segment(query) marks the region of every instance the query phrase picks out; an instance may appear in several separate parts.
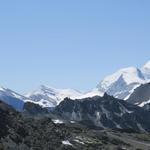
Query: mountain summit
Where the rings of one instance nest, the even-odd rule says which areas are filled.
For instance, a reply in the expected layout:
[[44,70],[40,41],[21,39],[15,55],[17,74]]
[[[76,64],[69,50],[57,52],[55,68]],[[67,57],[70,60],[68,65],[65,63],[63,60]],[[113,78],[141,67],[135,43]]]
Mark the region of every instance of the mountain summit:
[[141,72],[142,71],[144,75],[147,80],[150,80],[150,61],[149,61],[141,68]]
[[67,97],[72,98],[74,98],[82,95],[81,92],[77,91],[78,90],[68,89],[57,89],[52,87],[44,86],[46,85],[41,85],[41,86],[32,92],[29,93],[25,95],[27,97],[32,101],[36,102],[43,106],[44,107],[54,107],[60,103],[63,99]]
[[102,93],[96,89],[94,89],[86,93],[83,93],[79,91],[72,89],[57,89],[55,88],[42,85],[41,86],[32,92],[29,93],[24,96],[29,98],[27,99],[30,99],[30,102],[35,102],[33,103],[39,104],[44,107],[54,107],[56,106],[67,97],[73,99],[80,99],[88,97],[92,97],[96,95],[102,95]]
[[111,75],[108,76],[101,81],[97,87],[98,87],[99,91],[107,92],[107,94],[111,95],[117,98],[123,99],[127,99],[128,96],[132,93],[135,88],[142,84],[146,82],[143,74],[140,69],[134,67],[130,67],[128,68],[120,69],[120,70],[116,72]]

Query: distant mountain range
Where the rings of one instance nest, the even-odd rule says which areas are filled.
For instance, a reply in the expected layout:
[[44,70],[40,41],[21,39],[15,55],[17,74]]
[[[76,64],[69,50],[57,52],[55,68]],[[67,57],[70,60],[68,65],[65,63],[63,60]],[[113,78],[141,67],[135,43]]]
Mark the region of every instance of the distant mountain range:
[[[149,83],[150,79],[150,61],[148,61],[144,66],[139,69],[140,68],[132,67],[124,68],[108,76],[101,81],[97,86],[97,87],[88,92],[82,92],[72,89],[58,89],[50,87],[45,86],[43,85],[38,88],[35,90],[24,95],[19,94],[9,89],[4,88],[0,88],[0,99],[1,99],[8,104],[11,105],[18,110],[22,110],[24,103],[29,102],[36,103],[34,104],[39,104],[40,106],[48,108],[55,107],[62,101],[67,97],[73,99],[81,99],[96,96],[103,96],[105,92],[109,95],[113,96],[116,98],[126,100],[129,102],[136,104],[140,106],[143,106],[148,103],[150,99],[148,95],[145,99],[145,97],[137,98],[135,98],[139,100],[133,100],[133,96],[134,90],[137,92],[136,88],[140,87],[141,85]],[[136,97],[135,95],[134,98]]]
[[[130,133],[130,135],[143,133],[145,137],[150,131],[150,96],[149,67],[150,61],[140,69],[132,67],[122,69],[111,75],[105,78],[99,83],[97,87],[88,92],[84,93],[73,89],[58,89],[42,85],[35,90],[24,95],[18,94],[18,93],[6,88],[0,88],[0,129],[1,127],[0,134],[2,136],[0,140],[0,150],[3,145],[8,149],[7,147],[13,147],[12,149],[29,149],[35,145],[39,145],[40,149],[47,148],[53,144],[54,149],[58,149],[58,145],[65,149],[63,145],[69,144],[71,148],[74,145],[78,149],[89,148],[90,144],[86,143],[89,137],[89,133],[93,137],[100,131],[104,131],[108,133],[107,137],[111,136],[116,139],[116,133],[119,132],[118,140],[122,134],[123,141],[127,140],[123,138],[128,134],[125,133]],[[83,135],[87,137],[84,141],[82,138],[80,144],[78,144],[74,141],[78,135]],[[95,141],[100,141],[96,138],[91,146],[94,149],[104,149],[105,143],[95,148]],[[131,138],[129,142],[132,146],[133,139],[135,143],[143,146],[143,143],[138,142],[129,136]],[[144,147],[150,146],[145,140]],[[84,143],[89,147],[84,147]],[[145,138],[149,140],[149,137]],[[107,139],[104,141],[108,141],[108,137]],[[108,143],[109,146],[112,143]],[[97,136],[100,137],[101,134]]]
[[58,89],[42,85],[36,90],[34,90],[34,91],[24,95],[19,94],[9,89],[8,89],[1,87],[0,90],[0,99],[4,101],[6,103],[12,106],[16,109],[18,110],[22,110],[24,103],[29,102],[31,102],[35,104],[38,104],[43,107],[46,108],[56,107],[60,102],[64,100],[64,98],[68,97],[74,99],[80,99],[88,97],[92,97],[96,95],[101,96],[103,96],[103,93],[99,92],[98,89],[93,89],[93,90],[86,93],[82,93],[76,90],[70,89]]

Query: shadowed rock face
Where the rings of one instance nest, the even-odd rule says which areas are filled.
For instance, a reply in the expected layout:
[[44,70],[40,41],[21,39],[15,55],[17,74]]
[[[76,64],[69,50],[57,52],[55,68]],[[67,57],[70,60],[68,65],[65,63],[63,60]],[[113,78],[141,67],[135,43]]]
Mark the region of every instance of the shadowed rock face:
[[143,102],[145,102],[149,100],[150,100],[150,83],[146,84],[144,84],[135,89],[133,93],[131,95],[127,101],[133,104],[139,104]]
[[0,112],[0,138],[1,138],[8,134],[8,127],[6,127],[10,124],[9,119],[9,113],[7,107],[7,105],[4,105],[0,100],[0,109],[1,107]]
[[27,114],[28,115],[41,115],[48,114],[48,110],[46,108],[42,108],[40,105],[29,102],[26,102],[24,105],[23,109],[23,113]]
[[122,100],[119,100],[105,94],[104,97],[97,97],[89,98],[78,100],[72,100],[67,98],[56,107],[55,112],[55,113],[64,118],[67,119],[81,122],[85,124],[89,122],[89,123],[94,125],[95,126],[106,128],[121,128],[126,129],[130,128],[139,131],[143,130],[144,131],[150,131],[150,119],[149,117],[150,113],[141,108],[126,102]]

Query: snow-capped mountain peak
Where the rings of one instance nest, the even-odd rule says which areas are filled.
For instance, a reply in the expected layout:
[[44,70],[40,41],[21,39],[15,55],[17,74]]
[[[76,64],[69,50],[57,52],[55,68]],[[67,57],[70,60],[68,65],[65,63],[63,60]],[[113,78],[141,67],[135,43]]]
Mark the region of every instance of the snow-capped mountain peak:
[[41,105],[43,107],[54,107],[56,106],[67,97],[75,100],[76,99],[80,99],[90,97],[97,96],[95,95],[103,96],[103,92],[101,92],[96,88],[90,91],[85,93],[72,89],[59,89],[51,87],[45,86],[46,85],[41,85],[41,86],[32,92],[29,93],[25,95],[26,98],[27,96],[29,100],[28,101]]
[[139,85],[145,83],[145,79],[142,73],[138,68],[132,67],[127,67],[129,68],[124,68],[119,70],[111,75],[108,76],[102,80],[98,86],[97,86],[100,91],[106,92],[110,95],[112,95],[116,97],[116,98],[125,99],[130,95],[133,90],[134,89]]
[[129,68],[122,69],[120,70],[120,74],[121,74],[123,78],[126,82],[128,85],[135,82],[144,83],[145,78],[144,77],[140,70],[137,68],[133,67],[129,67]]
[[142,74],[140,70],[134,67],[127,67],[129,68],[124,68],[119,70],[111,75],[108,76],[102,80],[98,86],[99,88],[99,86],[105,90],[106,90],[115,82],[121,77],[123,78],[127,85],[131,84],[132,83],[144,83],[144,79],[145,80],[143,75]]
[[30,97],[31,95],[44,94],[49,94],[54,95],[56,93],[56,89],[51,87],[48,87],[44,85],[40,85],[36,90],[33,90],[33,91],[26,94],[25,95],[26,97]]
[[12,97],[24,100],[27,99],[25,97],[15,92],[10,89],[2,87],[0,87],[0,91],[2,94],[2,92],[6,94],[7,95],[12,96]]
[[147,80],[150,80],[150,61],[148,61],[141,69],[142,72]]
[[24,103],[26,99],[25,97],[9,89],[2,87],[0,87],[0,100],[1,100],[8,104],[12,106],[16,109],[20,111],[21,110],[22,110]]
[[76,90],[70,89],[57,89],[52,87],[44,86],[46,85],[41,85],[40,87],[32,92],[29,93],[25,95],[27,97],[34,102],[40,103],[41,106],[41,103],[43,107],[54,107],[60,103],[64,98],[67,98],[65,97],[76,99],[74,98],[78,97],[82,95],[82,93]]
[[141,68],[150,69],[150,60]]

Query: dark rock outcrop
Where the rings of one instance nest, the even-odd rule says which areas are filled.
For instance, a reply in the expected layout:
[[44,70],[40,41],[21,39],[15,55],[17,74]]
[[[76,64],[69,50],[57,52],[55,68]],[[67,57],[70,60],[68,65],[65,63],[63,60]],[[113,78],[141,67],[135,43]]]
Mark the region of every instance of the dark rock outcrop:
[[89,98],[78,100],[72,100],[68,98],[67,98],[58,105],[55,110],[55,113],[63,118],[68,120],[72,120],[84,123],[84,124],[88,124],[88,123],[94,126],[96,126],[104,128],[116,128],[129,129],[133,129],[137,131],[146,131],[150,132],[150,113],[142,108],[139,107],[126,102],[127,101],[120,100],[105,94],[104,97],[98,97]]
[[48,110],[46,108],[42,108],[40,105],[29,102],[26,102],[24,105],[23,109],[23,113],[27,114],[28,115],[35,115],[33,116],[48,114]]

